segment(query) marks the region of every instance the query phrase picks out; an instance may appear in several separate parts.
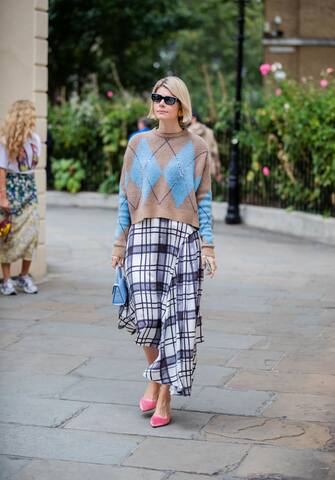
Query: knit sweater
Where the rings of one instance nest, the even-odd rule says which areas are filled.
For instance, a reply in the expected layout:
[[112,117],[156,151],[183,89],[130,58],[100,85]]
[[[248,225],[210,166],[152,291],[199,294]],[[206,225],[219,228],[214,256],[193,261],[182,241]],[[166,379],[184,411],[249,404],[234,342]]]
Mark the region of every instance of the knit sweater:
[[202,247],[202,255],[215,256],[214,251],[212,228],[211,201],[212,200],[209,157],[207,144],[197,135],[185,129],[177,133],[160,133],[156,128],[148,132],[140,133],[130,139],[126,150],[121,175],[119,189],[119,205],[117,225],[112,255],[124,258],[128,233],[130,225],[141,221],[146,218],[155,218],[160,217],[183,222],[194,226],[199,229]]

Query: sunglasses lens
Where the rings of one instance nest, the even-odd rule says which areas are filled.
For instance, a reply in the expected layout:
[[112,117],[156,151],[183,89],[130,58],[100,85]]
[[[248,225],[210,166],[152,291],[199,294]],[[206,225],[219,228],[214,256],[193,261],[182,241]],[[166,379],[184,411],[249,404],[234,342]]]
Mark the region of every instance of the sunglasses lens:
[[162,96],[158,94],[152,93],[151,98],[153,102],[158,103],[162,100],[163,97]]
[[175,97],[167,96],[163,98],[165,99],[164,100],[167,105],[174,105],[177,99]]

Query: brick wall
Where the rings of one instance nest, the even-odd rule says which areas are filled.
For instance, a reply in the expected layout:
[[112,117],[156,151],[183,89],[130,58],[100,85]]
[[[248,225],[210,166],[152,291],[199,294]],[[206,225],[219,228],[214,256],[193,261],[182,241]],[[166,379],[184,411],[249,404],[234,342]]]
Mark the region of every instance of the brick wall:
[[264,62],[269,63],[280,62],[291,77],[298,79],[304,76],[312,76],[318,80],[320,72],[328,66],[335,66],[335,0],[265,0],[265,20],[271,24],[276,15],[283,19],[280,28],[283,32],[283,37],[276,39],[264,39]]

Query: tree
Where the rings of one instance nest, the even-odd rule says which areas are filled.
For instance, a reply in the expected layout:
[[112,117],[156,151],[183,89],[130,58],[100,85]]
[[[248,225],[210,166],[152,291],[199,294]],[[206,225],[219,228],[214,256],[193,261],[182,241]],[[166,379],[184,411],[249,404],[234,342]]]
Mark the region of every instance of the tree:
[[142,91],[151,87],[153,79],[164,75],[163,68],[156,68],[160,58],[159,53],[174,33],[183,28],[190,28],[193,22],[191,12],[182,0],[158,0],[70,0],[50,0],[50,90],[52,95],[63,86],[72,88],[76,86],[81,87],[92,73],[97,75],[99,84],[104,87],[116,81],[113,71],[117,71],[123,87]]

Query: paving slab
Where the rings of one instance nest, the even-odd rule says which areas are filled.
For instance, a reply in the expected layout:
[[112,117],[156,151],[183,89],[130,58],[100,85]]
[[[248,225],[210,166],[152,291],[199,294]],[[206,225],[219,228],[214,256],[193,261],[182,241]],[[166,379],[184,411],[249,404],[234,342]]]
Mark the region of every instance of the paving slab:
[[5,424],[1,424],[0,449],[0,454],[11,455],[16,455],[24,457],[59,460],[68,460],[89,463],[94,463],[110,465],[113,464],[119,465],[122,460],[132,453],[137,446],[143,441],[144,437],[137,436],[117,435],[109,433],[99,432],[91,432],[54,428],[31,426],[24,426]]
[[234,471],[234,475],[241,475],[243,479],[247,476],[253,478],[253,476],[261,476],[278,475],[280,480],[281,477],[297,480],[332,480],[335,476],[335,456],[331,453],[323,453],[308,449],[304,450],[289,449],[280,447],[254,446],[251,449],[247,457],[242,461],[240,466]]
[[199,345],[198,350],[198,359],[199,365],[206,365],[225,366],[229,360],[237,354],[241,350],[229,348],[212,347],[208,346],[207,342]]
[[120,345],[116,345],[108,339],[98,338],[91,338],[89,342],[86,341],[86,337],[74,337],[50,335],[26,335],[26,336],[7,348],[8,351],[35,352],[59,354],[68,354],[69,351],[74,355],[83,355],[87,356],[96,355],[105,356],[110,354]]
[[15,423],[23,425],[34,425],[55,427],[63,423],[66,419],[70,418],[87,408],[87,404],[82,402],[66,401],[33,397],[18,395],[13,396],[5,395],[0,395],[0,422]]
[[274,370],[270,372],[263,372],[248,370],[244,370],[235,374],[225,385],[228,388],[247,390],[252,388],[256,390],[283,392],[286,393],[303,393],[319,395],[326,395],[335,396],[335,376],[333,375],[294,373],[281,372]]
[[91,312],[64,311],[59,320],[59,313],[55,312],[51,315],[42,319],[41,320],[39,325],[46,324],[49,326],[56,322],[58,323],[61,320],[62,323],[69,323],[73,324],[74,323],[82,325],[89,324],[94,324],[99,322],[105,319],[104,315],[95,311]]
[[0,371],[9,372],[18,372],[30,374],[50,374],[61,375],[66,374],[83,364],[89,357],[78,355],[61,355],[42,353],[33,352],[2,350],[4,351],[0,351]]
[[26,459],[18,458],[14,456],[13,457],[2,455],[0,455],[0,480],[7,480],[12,479],[15,474],[21,470],[31,462],[31,459]]
[[328,425],[312,422],[293,421],[281,418],[268,418],[247,416],[227,415],[216,415],[210,419],[206,426],[202,429],[200,438],[204,440],[215,441],[230,442],[235,440],[248,443],[254,443],[283,446],[302,449],[307,448],[321,449],[326,448],[333,443],[333,434],[332,430]]
[[61,392],[79,381],[78,377],[67,375],[54,375],[50,374],[38,375],[39,374],[33,375],[17,372],[2,372],[0,376],[0,395],[4,394],[9,395],[23,395],[47,397],[47,398],[59,396]]
[[195,473],[206,473],[212,475],[218,472],[233,470],[247,453],[249,449],[248,445],[228,444],[223,445],[216,442],[207,442],[191,440],[185,440],[162,438],[148,438],[122,463],[127,466],[131,465],[137,467],[150,467],[155,469],[159,469]]
[[241,367],[245,368],[261,370],[271,370],[276,367],[280,360],[285,356],[285,352],[271,351],[248,350],[246,351],[242,351],[235,355],[232,359],[227,362],[227,366],[237,368]]
[[335,423],[335,396],[300,394],[280,393],[274,400],[272,404],[266,407],[263,413],[264,417],[278,417],[280,416],[293,419]]
[[331,352],[334,347],[334,343],[327,340],[320,336],[301,334],[303,335],[290,335],[286,334],[284,335],[268,336],[257,343],[257,350],[279,350],[291,354],[292,356],[297,355],[309,355],[313,353],[317,354],[321,352]]
[[4,332],[6,333],[1,333],[0,342],[0,349],[6,348],[8,346],[14,343],[20,339],[21,338],[19,334],[17,334],[9,332],[8,333]]
[[166,476],[165,472],[155,471],[147,469],[142,469],[126,467],[120,467],[108,465],[101,465],[68,461],[40,460],[33,460],[30,464],[23,468],[20,472],[13,476],[10,480],[164,480]]
[[65,389],[61,392],[60,399],[79,400],[87,402],[104,403],[131,405],[138,405],[139,400],[142,396],[145,389],[145,379],[139,379],[139,381],[124,381],[120,380],[80,377],[82,378],[74,377],[77,379],[76,383]]
[[289,354],[284,357],[276,367],[277,371],[313,373],[328,374],[335,374],[335,351],[332,353],[321,351],[317,352]]
[[197,438],[201,429],[205,426],[213,415],[204,413],[179,411],[173,409],[171,426],[163,432],[159,429],[153,429],[150,425],[150,418],[153,412],[149,412],[144,414],[140,414],[138,406],[112,405],[95,404],[90,406],[74,418],[67,422],[65,428],[93,431],[100,431],[125,434],[129,434],[150,436],[160,436],[177,438],[192,439]]
[[[48,336],[77,338],[78,337],[82,338],[105,339],[111,341],[115,340],[119,341],[128,342],[129,338],[127,338],[120,333],[115,324],[113,325],[111,321],[109,325],[100,325],[96,323],[92,324],[82,324],[67,322],[63,323],[63,317],[58,317],[56,321],[51,322],[52,317],[49,317],[48,322],[39,323],[32,326],[27,333],[30,335],[43,335]],[[82,316],[82,312],[66,312],[67,315]],[[93,315],[90,311],[87,315]],[[95,316],[98,312],[94,312]],[[102,315],[101,318],[105,318]]]
[[186,410],[191,410],[207,412],[233,414],[258,415],[262,413],[268,403],[272,401],[274,394],[271,392],[263,392],[251,390],[245,391],[213,387],[201,387],[198,389],[194,389],[194,393],[187,402],[183,406]]
[[259,344],[257,343],[266,338],[264,336],[254,335],[246,335],[242,334],[240,335],[230,334],[226,334],[219,331],[207,330],[204,327],[205,341],[212,347],[226,348],[247,349],[253,346]]
[[[80,400],[90,403],[104,403],[113,404],[138,406],[139,400],[143,395],[146,385],[144,376],[135,381],[112,379],[105,379],[85,377],[76,377],[79,381],[63,391],[60,397],[63,399]],[[180,409],[185,403],[185,397],[177,396],[173,396],[173,409]]]
[[220,475],[211,476],[213,475],[196,474],[188,473],[177,472],[172,474],[172,475],[168,477],[168,480],[208,480],[212,479],[219,480],[228,480],[228,478],[225,474],[224,476]]
[[76,369],[76,374],[89,377],[100,378],[138,381],[143,379],[143,373],[146,367],[146,363],[143,357],[141,363],[137,360],[131,359],[127,361],[109,357],[96,357],[91,359],[82,366]]
[[215,365],[207,365],[199,363],[196,370],[194,378],[194,385],[217,386],[222,386],[236,373],[236,369]]

